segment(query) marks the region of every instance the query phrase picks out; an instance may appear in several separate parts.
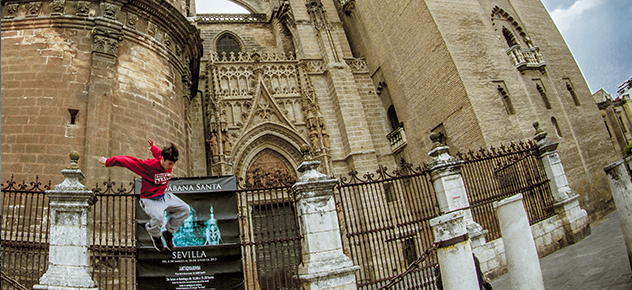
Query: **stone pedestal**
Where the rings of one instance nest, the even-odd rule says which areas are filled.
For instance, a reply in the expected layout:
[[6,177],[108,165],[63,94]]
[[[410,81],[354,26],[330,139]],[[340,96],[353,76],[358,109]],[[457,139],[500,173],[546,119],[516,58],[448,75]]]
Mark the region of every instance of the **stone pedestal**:
[[626,246],[627,253],[631,268],[632,268],[632,182],[630,181],[630,177],[625,167],[623,160],[619,160],[603,168],[608,176],[611,188],[611,192],[617,208],[617,213],[622,230]]
[[474,262],[471,243],[468,237],[468,233],[464,219],[464,211],[456,211],[430,220],[430,224],[433,229],[435,240],[439,245],[437,252],[440,267],[442,284],[444,290],[480,290],[477,274]]
[[556,213],[563,222],[564,226],[566,239],[569,244],[573,244],[590,235],[591,231],[587,213],[584,209],[581,209],[578,199],[579,195],[573,193],[568,184],[564,169],[557,151],[558,143],[554,143],[546,138],[547,133],[539,128],[539,123],[532,124],[536,130],[534,140],[537,142],[540,153],[540,158],[543,164],[555,202],[554,207]]
[[[441,144],[440,139],[443,137],[437,133],[432,133],[430,137],[434,143],[433,149],[427,154],[434,159],[429,166],[434,187],[441,213],[449,213],[467,208],[470,206],[461,173],[462,162],[449,155],[449,147]],[[489,231],[483,230],[482,226],[474,221],[470,208],[463,211],[467,231],[472,242],[472,246],[475,247],[485,244],[485,234]]]
[[335,179],[331,179],[316,170],[321,163],[318,161],[306,160],[299,166],[298,171],[304,173],[292,187],[291,191],[295,196],[297,212],[302,239],[302,261],[298,271],[298,277],[303,283],[303,289],[309,290],[324,289],[357,289],[355,275],[359,267],[353,265],[353,261],[343,253],[342,243],[333,193],[334,186],[339,182]]
[[566,240],[569,244],[573,244],[583,239],[591,234],[591,230],[586,211],[580,207],[579,200],[579,195],[575,194],[561,202],[554,204],[555,213],[557,214],[562,221],[564,226]]
[[527,216],[522,200],[522,194],[518,194],[494,203],[500,225],[507,263],[512,289],[517,290],[529,290],[544,289],[543,280],[536,247]]
[[50,233],[49,260],[48,269],[41,278],[38,285],[34,285],[34,289],[60,290],[65,289],[98,289],[95,282],[91,277],[90,254],[89,250],[91,234],[90,229],[92,206],[95,194],[79,182],[79,178],[84,178],[83,173],[75,166],[79,157],[75,151],[71,155],[71,166],[62,170],[65,180],[51,190],[47,190],[46,194],[50,201]]

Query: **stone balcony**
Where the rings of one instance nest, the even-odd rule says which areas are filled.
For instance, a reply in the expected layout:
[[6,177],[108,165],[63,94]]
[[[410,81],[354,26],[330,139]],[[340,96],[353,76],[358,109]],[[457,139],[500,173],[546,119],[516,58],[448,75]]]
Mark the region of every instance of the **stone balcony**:
[[392,152],[394,153],[398,153],[400,151],[406,146],[407,142],[404,128],[403,123],[400,123],[399,126],[387,135],[387,139],[388,139],[391,145]]
[[529,48],[525,49],[521,48],[520,45],[516,45],[506,50],[507,54],[510,58],[517,69],[522,72],[526,70],[538,70],[543,73],[544,73],[546,65],[545,61],[543,59],[538,47]]

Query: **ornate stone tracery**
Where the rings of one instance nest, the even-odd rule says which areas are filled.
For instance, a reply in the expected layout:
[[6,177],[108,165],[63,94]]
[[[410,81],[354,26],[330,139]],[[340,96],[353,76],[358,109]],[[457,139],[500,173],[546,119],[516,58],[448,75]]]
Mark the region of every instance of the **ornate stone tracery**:
[[[318,59],[298,60],[291,54],[252,50],[248,52],[228,53],[210,53],[206,67],[208,98],[206,110],[208,132],[218,132],[222,136],[230,136],[231,151],[219,150],[219,156],[213,156],[211,174],[235,174],[246,179],[245,172],[252,164],[254,154],[273,147],[275,153],[283,155],[295,169],[301,158],[299,147],[310,142],[309,132],[311,127],[315,128],[318,144],[315,148],[319,152],[327,154],[323,149],[329,147],[321,144],[330,142],[328,134],[322,127],[323,121],[316,101],[316,97],[309,74],[323,73],[323,61]],[[225,172],[227,163],[233,171]]]

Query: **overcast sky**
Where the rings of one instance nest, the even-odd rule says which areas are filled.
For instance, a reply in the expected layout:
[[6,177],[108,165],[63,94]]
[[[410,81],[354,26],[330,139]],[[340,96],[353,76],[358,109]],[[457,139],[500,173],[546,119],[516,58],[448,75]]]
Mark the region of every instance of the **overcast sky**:
[[238,13],[236,14],[245,13],[250,13],[246,9],[241,6],[227,0],[196,0],[196,10],[198,14],[211,13],[219,13],[217,14],[226,13]]
[[566,41],[576,60],[579,65],[590,88],[593,93],[602,88],[614,96],[618,86],[632,77],[632,1],[628,0],[542,0]]
[[[625,81],[632,77],[632,0],[542,0],[570,48],[593,93],[602,88],[612,95],[616,95],[617,87]],[[227,0],[197,0],[196,4],[198,13],[249,13],[246,9]]]

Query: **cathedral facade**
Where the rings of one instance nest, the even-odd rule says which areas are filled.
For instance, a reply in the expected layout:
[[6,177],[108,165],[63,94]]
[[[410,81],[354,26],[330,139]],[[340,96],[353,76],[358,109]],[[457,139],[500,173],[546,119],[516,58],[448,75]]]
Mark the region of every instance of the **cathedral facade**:
[[181,148],[181,158],[174,170],[174,176],[236,175],[245,187],[264,187],[286,183],[297,178],[296,170],[302,159],[300,146],[308,143],[324,174],[337,176],[351,171],[374,172],[379,164],[395,170],[402,162],[418,164],[429,161],[430,133],[441,132],[452,153],[529,140],[536,133],[531,124],[537,121],[553,141],[560,143],[559,150],[572,189],[581,195],[582,206],[595,217],[609,211],[612,205],[607,178],[602,168],[617,158],[598,108],[579,69],[556,27],[540,0],[383,1],[370,0],[233,0],[252,13],[240,15],[196,14],[195,1],[158,1],[148,0],[84,1],[56,0],[41,2],[10,0],[2,2],[2,179],[30,180],[35,175],[57,182],[69,151],[78,150],[88,185],[110,179],[125,183],[133,177],[126,171],[100,168],[97,157],[123,154],[150,158],[145,139],[154,139],[160,147],[171,141]]

